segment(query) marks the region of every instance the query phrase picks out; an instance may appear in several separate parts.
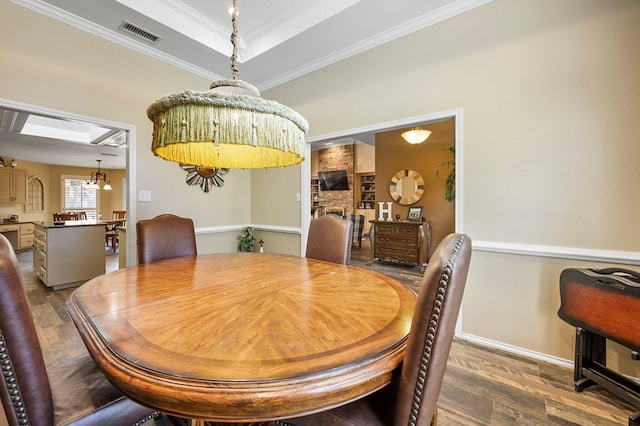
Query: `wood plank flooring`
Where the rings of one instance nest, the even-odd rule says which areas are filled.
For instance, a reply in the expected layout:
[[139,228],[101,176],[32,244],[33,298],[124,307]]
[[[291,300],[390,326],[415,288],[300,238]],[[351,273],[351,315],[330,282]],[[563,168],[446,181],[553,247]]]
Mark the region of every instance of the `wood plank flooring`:
[[[439,401],[439,426],[476,425],[575,425],[592,426],[627,425],[629,415],[635,412],[634,408],[597,386],[580,393],[573,391],[573,372],[569,369],[458,340],[454,340]],[[65,303],[73,289],[53,291],[46,288],[33,274],[31,251],[18,254],[21,265],[47,365],[53,365],[62,360],[83,352],[85,348],[66,312]],[[354,245],[351,264],[373,269],[394,278],[417,291],[422,276],[417,267],[391,265],[375,262],[369,266],[365,265],[370,257],[370,243],[365,237],[361,249]],[[108,249],[108,269],[117,268],[117,258]],[[164,417],[156,421],[156,426],[172,424]],[[0,426],[4,424],[4,419],[0,414]]]
[[[580,393],[573,391],[573,370],[456,339],[453,343],[438,404],[439,408],[438,424],[442,426],[467,425],[579,425],[583,426],[628,425],[628,416],[638,410],[596,385]],[[352,264],[367,268],[371,268],[394,278],[418,292],[422,275],[417,267],[384,264],[377,261],[367,265],[371,255],[370,241],[364,238],[361,249],[354,247],[352,251]]]

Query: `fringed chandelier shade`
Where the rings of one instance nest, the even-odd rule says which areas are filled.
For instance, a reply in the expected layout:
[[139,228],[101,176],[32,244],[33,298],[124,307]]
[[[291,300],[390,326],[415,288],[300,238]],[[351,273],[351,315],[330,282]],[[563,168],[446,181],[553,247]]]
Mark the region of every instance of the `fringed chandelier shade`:
[[[102,160],[96,160],[98,163],[98,170],[91,173],[90,178],[86,182],[86,187],[89,188],[94,189],[113,190],[108,179],[106,173],[101,171],[100,164]],[[104,185],[101,189],[100,185],[100,181],[104,181]]]
[[153,124],[152,152],[163,159],[197,167],[239,169],[281,167],[298,164],[304,160],[304,136],[308,129],[308,122],[292,109],[277,102],[263,99],[257,88],[250,84],[237,79],[238,73],[235,60],[237,55],[237,0],[233,0],[232,16],[233,32],[231,38],[233,49],[231,60],[233,80],[222,80],[212,83],[209,90],[204,92],[188,91],[163,97],[148,107],[147,114]]

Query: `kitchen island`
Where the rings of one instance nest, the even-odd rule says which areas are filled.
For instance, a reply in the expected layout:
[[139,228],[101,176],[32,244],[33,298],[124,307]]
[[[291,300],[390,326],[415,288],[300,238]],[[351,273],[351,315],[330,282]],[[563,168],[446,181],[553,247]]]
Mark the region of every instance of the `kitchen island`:
[[49,222],[35,222],[33,242],[34,249],[33,258],[33,268],[36,275],[46,286],[56,290],[79,285],[92,278],[105,273],[105,222],[90,220],[83,221]]

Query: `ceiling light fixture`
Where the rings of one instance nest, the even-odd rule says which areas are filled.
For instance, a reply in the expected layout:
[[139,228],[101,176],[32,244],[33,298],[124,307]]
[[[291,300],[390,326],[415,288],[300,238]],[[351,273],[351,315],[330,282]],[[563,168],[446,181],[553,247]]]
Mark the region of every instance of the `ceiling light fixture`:
[[430,136],[432,132],[428,130],[425,130],[420,127],[413,127],[411,130],[403,132],[401,135],[408,143],[413,144],[418,144],[423,142]]
[[281,167],[298,164],[304,160],[304,136],[308,129],[308,123],[303,117],[290,108],[274,101],[263,99],[256,87],[238,79],[237,56],[237,19],[238,13],[237,0],[233,0],[232,27],[231,41],[234,49],[231,58],[232,80],[222,80],[211,83],[210,90],[203,92],[187,91],[162,97],[147,108],[147,115],[153,123],[152,152],[163,159],[197,167],[249,169],[258,168]]
[[100,164],[102,160],[96,160],[98,163],[98,170],[91,173],[89,180],[86,181],[86,187],[92,189],[100,189],[100,185],[100,181],[104,181],[104,185],[101,189],[106,190],[112,190],[112,188],[105,172],[102,172],[100,168]]

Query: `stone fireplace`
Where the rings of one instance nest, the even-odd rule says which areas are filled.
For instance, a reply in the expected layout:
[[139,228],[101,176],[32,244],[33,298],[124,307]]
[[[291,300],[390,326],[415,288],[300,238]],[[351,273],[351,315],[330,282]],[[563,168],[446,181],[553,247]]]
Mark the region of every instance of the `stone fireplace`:
[[321,208],[334,207],[343,208],[345,214],[353,214],[354,182],[354,145],[345,145],[340,146],[324,149],[318,151],[318,172],[325,171],[346,170],[349,183],[349,190],[329,191],[320,191],[319,196],[319,205]]

